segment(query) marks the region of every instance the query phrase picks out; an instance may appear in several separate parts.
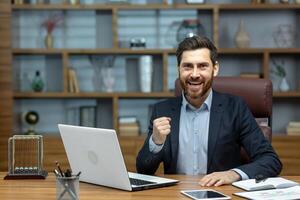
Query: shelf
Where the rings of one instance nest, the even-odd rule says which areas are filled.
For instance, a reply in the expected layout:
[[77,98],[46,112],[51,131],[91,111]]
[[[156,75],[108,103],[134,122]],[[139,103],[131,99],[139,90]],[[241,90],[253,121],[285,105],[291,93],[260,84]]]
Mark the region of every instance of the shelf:
[[40,98],[47,99],[52,99],[60,98],[64,99],[73,98],[121,98],[165,98],[174,97],[174,93],[170,92],[153,92],[149,93],[133,92],[116,92],[112,93],[96,92],[92,93],[90,92],[82,93],[84,92],[78,93],[73,93],[53,92],[35,93],[33,92],[15,92],[14,94],[14,98],[17,99],[36,99]]
[[169,5],[161,4],[149,4],[145,5],[125,4],[104,4],[98,3],[100,4],[89,4],[91,5],[85,4],[76,5],[60,4],[46,4],[26,5],[12,5],[12,9],[17,10],[45,10],[104,10],[123,9],[133,9],[137,10],[144,9],[173,9],[173,6]]
[[219,54],[263,54],[266,50],[267,49],[257,48],[220,48],[218,51]]
[[292,92],[273,92],[273,97],[284,98],[291,98],[289,97],[299,98],[300,96],[300,91],[294,91]]
[[165,49],[167,50],[161,49],[134,49],[114,48],[108,48],[88,49],[45,49],[43,48],[39,49],[29,48],[31,49],[19,48],[15,48],[13,49],[12,50],[13,54],[60,54],[64,53],[75,54],[153,54],[162,54],[165,52],[173,52],[173,50],[175,54],[175,50]]
[[98,3],[100,4],[93,4],[89,5],[85,4],[76,5],[60,4],[47,4],[25,5],[27,4],[19,5],[12,5],[12,10],[111,10],[116,9],[137,10],[141,10],[154,9],[158,10],[162,9],[187,9],[208,10],[218,9],[221,10],[259,10],[257,9],[264,10],[277,10],[296,9],[300,9],[300,5],[298,4],[239,4],[182,4],[180,3],[171,5],[163,4],[149,4],[145,5],[129,4],[104,4]]
[[300,9],[300,4],[287,4],[276,3],[272,4],[220,4],[219,7],[220,10],[259,10],[257,9],[264,10],[278,10],[295,9]]
[[[21,99],[42,98],[114,98],[112,97],[121,98],[167,98],[174,97],[174,93],[172,92],[153,92],[149,93],[133,92],[115,92],[111,93],[99,92],[88,92],[74,93],[52,92],[37,93],[31,92],[15,92],[14,94],[14,98],[17,99]],[[289,97],[299,98],[300,96],[300,91],[295,91],[293,92],[273,92],[273,97],[276,98],[291,98]]]
[[[28,48],[14,48],[12,50],[13,54],[60,54],[64,53],[75,54],[153,54],[162,54],[164,53],[173,54],[177,53],[175,49],[140,49],[118,48],[108,48],[86,49],[60,49]],[[300,48],[219,48],[219,54],[259,54],[266,53],[291,54],[295,53],[296,54],[300,54]]]

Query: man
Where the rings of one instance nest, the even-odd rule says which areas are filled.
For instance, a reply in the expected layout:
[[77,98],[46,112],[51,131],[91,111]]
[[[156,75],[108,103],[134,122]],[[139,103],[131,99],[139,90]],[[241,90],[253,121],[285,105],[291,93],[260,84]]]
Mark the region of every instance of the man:
[[[150,174],[154,174],[162,161],[163,162],[165,174],[189,174],[193,175],[206,174],[199,182],[202,186],[218,186],[231,183],[242,179],[254,178],[258,175],[266,177],[276,176],[280,173],[282,166],[281,162],[268,141],[264,137],[254,118],[244,102],[240,97],[216,92],[212,90],[213,77],[218,75],[219,65],[217,61],[217,49],[210,40],[204,37],[195,36],[186,39],[179,44],[176,54],[177,58],[179,77],[183,92],[181,97],[167,100],[158,103],[154,106],[149,128],[149,133],[144,145],[138,154],[136,166],[139,173]],[[251,163],[246,164],[242,163],[240,156],[240,147],[243,146],[251,159]]]

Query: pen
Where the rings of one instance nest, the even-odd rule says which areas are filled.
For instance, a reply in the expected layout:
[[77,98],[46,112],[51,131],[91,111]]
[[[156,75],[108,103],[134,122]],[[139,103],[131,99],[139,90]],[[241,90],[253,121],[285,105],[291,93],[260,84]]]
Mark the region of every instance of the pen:
[[71,177],[72,175],[72,173],[70,169],[67,169],[65,173],[64,172],[65,176],[66,177]]
[[77,177],[79,177],[81,173],[81,172],[80,170],[76,176]]
[[268,178],[261,174],[258,175],[256,175],[255,178],[255,183],[259,183],[264,181]]
[[57,177],[61,177],[61,176],[57,170],[58,169],[54,169],[54,173],[56,176]]
[[59,161],[56,161],[56,165],[62,177],[64,177],[64,175],[62,171],[58,162]]

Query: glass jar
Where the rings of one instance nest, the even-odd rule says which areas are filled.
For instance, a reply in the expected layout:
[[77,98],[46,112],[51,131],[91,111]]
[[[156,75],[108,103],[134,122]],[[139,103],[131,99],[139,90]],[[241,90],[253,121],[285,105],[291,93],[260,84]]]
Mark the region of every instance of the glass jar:
[[185,19],[187,20],[183,20],[177,31],[177,35],[176,36],[177,42],[181,42],[183,40],[188,37],[192,37],[196,35],[200,36],[204,36],[206,35],[205,30],[203,26],[200,22],[199,20],[195,19]]

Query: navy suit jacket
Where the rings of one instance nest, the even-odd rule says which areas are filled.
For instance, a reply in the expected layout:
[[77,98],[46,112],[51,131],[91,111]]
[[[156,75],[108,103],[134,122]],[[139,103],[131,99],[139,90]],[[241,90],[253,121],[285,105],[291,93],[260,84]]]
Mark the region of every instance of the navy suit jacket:
[[[282,165],[277,155],[270,144],[263,135],[252,114],[243,100],[239,97],[220,93],[213,91],[213,96],[210,117],[208,145],[208,152],[207,173],[209,173],[237,168],[248,174],[249,178],[253,178],[259,174],[269,177],[278,175],[282,169]],[[154,106],[149,128],[149,132],[144,144],[137,157],[136,164],[138,173],[150,174],[154,174],[162,161],[164,165],[164,172],[167,174],[177,174],[177,163],[179,139],[179,134],[180,114],[182,101],[182,97],[175,98],[166,100],[158,103]],[[149,137],[151,136],[153,127],[153,120],[161,116],[171,117],[171,131],[167,138],[161,151],[155,154],[149,151]],[[242,162],[240,154],[240,149],[243,145],[252,162],[246,164]]]

